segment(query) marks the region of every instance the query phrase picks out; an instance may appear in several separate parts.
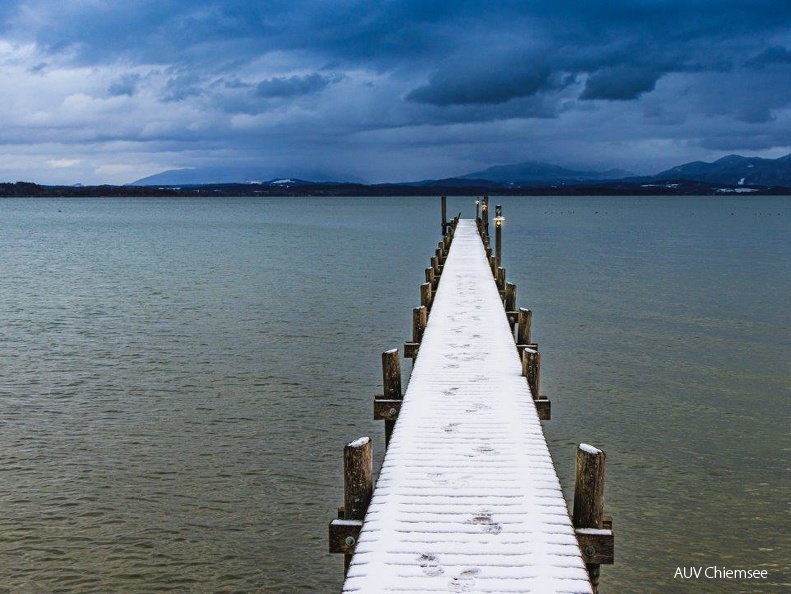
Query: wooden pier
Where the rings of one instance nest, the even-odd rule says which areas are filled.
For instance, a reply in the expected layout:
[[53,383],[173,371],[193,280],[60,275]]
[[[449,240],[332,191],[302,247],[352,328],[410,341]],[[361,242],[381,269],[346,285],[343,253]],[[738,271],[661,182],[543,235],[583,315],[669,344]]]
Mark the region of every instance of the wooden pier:
[[599,564],[613,562],[612,521],[603,516],[604,452],[583,444],[579,449],[573,521],[569,514],[539,420],[550,418],[549,400],[540,393],[540,354],[530,335],[531,311],[516,308],[516,287],[506,282],[501,260],[501,231],[504,219],[498,205],[494,219],[496,242],[494,254],[489,243],[488,198],[474,220],[447,219],[444,198],[442,206],[442,237],[421,290],[421,305],[413,313],[413,337],[405,346],[404,355],[415,360],[407,392],[402,394],[399,353],[396,348],[382,354],[384,392],[374,400],[374,416],[386,422],[387,451],[374,490],[372,441],[364,437],[347,445],[344,454],[346,473],[344,505],[330,527],[330,550],[347,554],[346,575],[343,592],[494,592],[589,593],[597,591]]

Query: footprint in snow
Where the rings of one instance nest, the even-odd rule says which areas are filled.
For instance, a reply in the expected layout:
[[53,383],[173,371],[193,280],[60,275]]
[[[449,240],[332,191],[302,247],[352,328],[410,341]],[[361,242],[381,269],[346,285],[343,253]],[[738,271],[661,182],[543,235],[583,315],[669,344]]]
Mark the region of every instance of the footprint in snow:
[[457,576],[451,578],[449,585],[449,592],[472,592],[475,584],[475,577],[480,573],[480,569],[476,568],[470,568],[460,572]]
[[422,554],[416,558],[423,572],[426,576],[433,577],[439,576],[443,574],[444,570],[440,564],[438,557],[433,554]]

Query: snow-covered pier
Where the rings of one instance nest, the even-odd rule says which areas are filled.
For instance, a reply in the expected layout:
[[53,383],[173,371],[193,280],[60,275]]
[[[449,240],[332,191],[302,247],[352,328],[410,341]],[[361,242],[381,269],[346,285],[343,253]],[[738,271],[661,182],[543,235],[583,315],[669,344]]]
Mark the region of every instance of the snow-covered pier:
[[[343,516],[330,525],[331,551],[348,553],[347,574],[342,592],[488,592],[588,593],[595,592],[598,563],[611,562],[612,532],[601,514],[603,499],[599,482],[592,480],[594,495],[580,494],[580,515],[588,508],[587,533],[574,529],[539,420],[548,417],[548,401],[538,395],[538,346],[529,342],[529,315],[514,311],[515,287],[510,290],[511,303],[502,308],[507,295],[503,271],[498,274],[500,249],[495,257],[488,246],[488,217],[445,223],[443,200],[443,231],[448,230],[426,280],[440,272],[439,282],[427,282],[430,290],[421,290],[424,304],[416,310],[413,340],[406,345],[407,354],[415,358],[408,389],[402,395],[397,350],[383,353],[385,393],[375,400],[375,416],[389,421],[387,452],[371,498],[370,440],[360,439],[346,447],[347,490]],[[603,477],[603,453],[586,445],[580,454],[602,462],[594,471]],[[516,343],[512,326],[520,320]],[[354,456],[363,456],[362,468]],[[495,220],[499,232],[502,217]]]

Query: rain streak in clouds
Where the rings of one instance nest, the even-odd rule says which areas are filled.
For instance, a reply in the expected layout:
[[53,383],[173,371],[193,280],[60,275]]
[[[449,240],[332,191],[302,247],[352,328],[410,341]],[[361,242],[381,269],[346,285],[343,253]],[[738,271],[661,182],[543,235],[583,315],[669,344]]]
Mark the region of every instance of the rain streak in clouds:
[[498,164],[540,159],[566,166],[603,169],[618,167],[646,174],[692,159],[712,160],[729,153],[775,157],[791,151],[791,4],[778,0],[606,0],[583,2],[566,0],[437,2],[422,0],[365,2],[296,0],[255,3],[238,0],[212,1],[8,0],[0,10],[0,181],[30,180],[45,183],[124,183],[167,169],[182,167],[255,167],[272,176],[397,181],[456,175]]

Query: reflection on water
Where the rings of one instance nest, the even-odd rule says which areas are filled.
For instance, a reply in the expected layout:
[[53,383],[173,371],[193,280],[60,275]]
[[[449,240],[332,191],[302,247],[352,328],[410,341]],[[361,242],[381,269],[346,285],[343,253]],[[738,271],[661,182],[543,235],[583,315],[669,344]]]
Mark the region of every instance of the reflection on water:
[[[337,592],[343,561],[326,553],[327,525],[342,497],[342,446],[362,434],[373,435],[381,455],[382,428],[371,419],[371,398],[380,387],[379,354],[407,339],[420,281],[440,234],[437,199],[336,199],[124,200],[0,200],[0,279],[0,592],[112,591],[284,592]],[[504,262],[521,304],[534,310],[534,333],[543,353],[542,385],[553,400],[553,420],[544,426],[567,495],[572,485],[574,444],[587,440],[608,452],[607,505],[618,534],[616,565],[603,568],[602,592],[750,592],[754,584],[710,581],[682,584],[672,579],[676,566],[711,565],[768,570],[778,592],[789,582],[789,368],[790,210],[787,198],[508,198],[501,199],[506,216]],[[452,198],[448,211],[474,214],[473,200]]]

